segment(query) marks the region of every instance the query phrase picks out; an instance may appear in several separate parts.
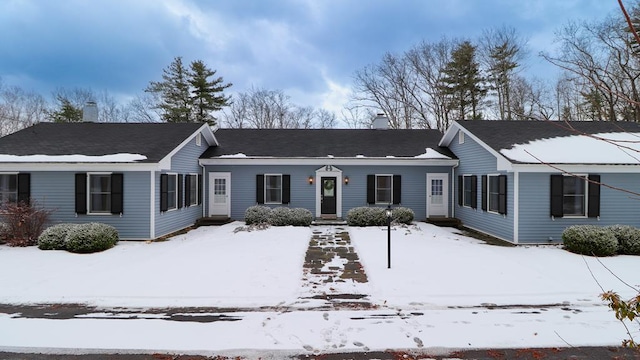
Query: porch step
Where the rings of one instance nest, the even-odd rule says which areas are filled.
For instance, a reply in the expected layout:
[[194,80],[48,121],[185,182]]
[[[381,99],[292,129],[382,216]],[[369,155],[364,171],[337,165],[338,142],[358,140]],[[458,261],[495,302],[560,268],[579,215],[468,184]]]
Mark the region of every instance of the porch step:
[[426,219],[426,221],[437,226],[446,227],[453,227],[458,228],[462,226],[462,224],[461,220],[456,218],[442,217],[431,217]]
[[226,216],[212,216],[208,217],[205,217],[197,219],[195,223],[195,227],[206,226],[218,226],[226,224],[232,222],[232,221],[233,220]]
[[347,225],[347,221],[342,219],[343,218],[330,219],[326,219],[318,218],[313,221],[312,220],[312,225],[320,226],[327,225],[338,225],[340,226]]

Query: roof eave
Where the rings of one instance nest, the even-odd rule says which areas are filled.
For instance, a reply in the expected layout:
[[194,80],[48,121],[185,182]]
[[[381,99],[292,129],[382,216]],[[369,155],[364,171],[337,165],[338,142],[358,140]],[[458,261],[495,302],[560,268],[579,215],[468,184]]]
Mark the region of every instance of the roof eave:
[[369,165],[374,164],[387,165],[430,166],[453,166],[458,164],[458,159],[434,159],[407,157],[304,157],[270,157],[248,156],[246,157],[228,157],[224,158],[218,157],[198,159],[201,165],[258,165],[271,164],[294,165],[324,165],[328,164],[339,165]]

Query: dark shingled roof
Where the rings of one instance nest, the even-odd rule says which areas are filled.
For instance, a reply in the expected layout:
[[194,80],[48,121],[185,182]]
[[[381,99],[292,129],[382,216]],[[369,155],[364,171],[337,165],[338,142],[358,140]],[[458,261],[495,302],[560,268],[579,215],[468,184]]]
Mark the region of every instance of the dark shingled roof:
[[282,158],[305,157],[326,157],[330,155],[337,157],[354,157],[361,155],[368,157],[384,157],[388,156],[403,157],[414,157],[425,153],[425,148],[431,148],[455,160],[455,155],[446,148],[439,147],[438,143],[443,135],[437,130],[408,130],[336,129],[220,129],[215,134],[221,146],[212,146],[203,154],[202,158],[217,157],[223,155],[234,155],[240,153],[250,157],[278,157]]
[[95,156],[122,153],[141,154],[148,158],[137,162],[149,163],[158,162],[203,125],[198,123],[41,123],[1,138],[0,139],[0,154],[17,155],[90,155]]
[[640,124],[631,122],[585,121],[574,121],[570,122],[554,121],[492,121],[466,120],[464,121],[457,121],[460,125],[476,136],[490,147],[497,151],[504,149],[509,149],[518,144],[525,144],[531,141],[542,139],[584,134],[612,133],[613,132],[640,132]]

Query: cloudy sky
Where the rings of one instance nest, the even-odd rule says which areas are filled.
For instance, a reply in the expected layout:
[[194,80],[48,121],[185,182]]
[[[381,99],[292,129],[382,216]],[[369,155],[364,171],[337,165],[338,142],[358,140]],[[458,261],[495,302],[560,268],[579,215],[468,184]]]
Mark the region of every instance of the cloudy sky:
[[616,0],[134,0],[0,0],[0,76],[5,84],[16,85],[48,96],[57,87],[72,88],[79,87],[108,92],[120,100],[140,94],[151,80],[159,80],[163,69],[178,55],[186,62],[201,59],[234,87],[228,89],[231,94],[253,87],[283,90],[298,105],[308,105],[339,111],[348,95],[354,72],[378,61],[385,52],[401,53],[422,40],[437,41],[443,36],[475,39],[486,29],[505,25],[515,27],[522,36],[529,39],[530,58],[527,70],[539,76],[548,75],[552,68],[545,66],[535,54],[551,48],[554,31],[570,20],[601,19],[619,9]]

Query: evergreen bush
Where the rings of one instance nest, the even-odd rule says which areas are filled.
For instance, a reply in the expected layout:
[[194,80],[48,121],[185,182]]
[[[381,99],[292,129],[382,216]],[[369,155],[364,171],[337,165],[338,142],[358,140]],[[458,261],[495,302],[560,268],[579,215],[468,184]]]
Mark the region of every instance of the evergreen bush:
[[404,207],[397,207],[392,209],[392,218],[394,222],[398,223],[407,224],[407,225],[411,224],[414,219],[414,213],[412,209]]
[[293,208],[290,213],[291,219],[290,225],[297,226],[310,226],[313,220],[313,214],[308,209],[302,208]]
[[292,212],[290,208],[284,207],[276,207],[278,208],[273,208],[269,214],[268,223],[273,226],[286,226],[291,225],[292,219]]
[[386,217],[385,208],[379,207],[359,207],[350,209],[347,213],[346,219],[349,226],[382,226],[386,225],[387,221]]
[[79,225],[69,230],[65,243],[66,249],[71,252],[78,253],[90,253],[102,251],[113,247],[119,239],[118,231],[112,226],[100,223],[88,223]]
[[44,250],[65,250],[66,248],[65,242],[68,234],[70,230],[78,226],[77,224],[61,223],[50,227],[44,230],[40,236],[39,236],[37,244],[39,249]]
[[615,255],[618,249],[618,241],[613,233],[610,229],[593,225],[576,225],[571,226],[564,230],[562,237],[565,249],[571,252],[593,256],[610,256]]
[[626,255],[640,255],[640,229],[632,226],[626,225],[613,225],[608,227],[609,230],[613,232],[614,235],[618,241],[618,253]]
[[269,221],[269,216],[271,212],[271,208],[265,206],[255,205],[257,206],[252,206],[248,208],[245,212],[245,223],[248,225],[266,223]]

